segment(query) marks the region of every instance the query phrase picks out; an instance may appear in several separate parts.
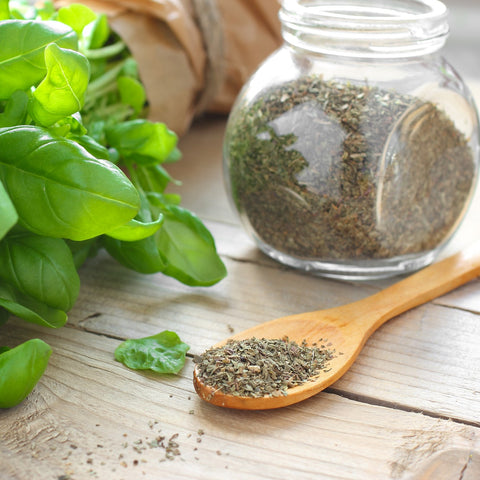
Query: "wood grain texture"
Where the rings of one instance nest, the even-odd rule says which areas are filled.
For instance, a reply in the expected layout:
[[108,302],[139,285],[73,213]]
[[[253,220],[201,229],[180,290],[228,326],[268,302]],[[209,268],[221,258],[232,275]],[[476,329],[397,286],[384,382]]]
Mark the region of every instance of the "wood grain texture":
[[[478,428],[420,414],[377,406],[325,393],[298,405],[271,412],[248,412],[219,409],[203,402],[193,394],[191,383],[191,361],[179,377],[145,375],[131,371],[113,360],[112,352],[118,341],[72,328],[48,331],[16,324],[2,341],[19,341],[37,334],[55,348],[46,374],[28,401],[17,407],[0,413],[1,435],[0,463],[9,476],[0,478],[52,480],[67,474],[76,479],[97,478],[121,479],[138,478],[193,478],[204,479],[229,477],[233,479],[284,478],[319,478],[396,479],[408,478],[426,457],[446,451],[472,452],[478,449],[480,438]],[[164,444],[173,437],[181,454],[165,461],[165,449],[155,445],[156,438],[165,437]]]

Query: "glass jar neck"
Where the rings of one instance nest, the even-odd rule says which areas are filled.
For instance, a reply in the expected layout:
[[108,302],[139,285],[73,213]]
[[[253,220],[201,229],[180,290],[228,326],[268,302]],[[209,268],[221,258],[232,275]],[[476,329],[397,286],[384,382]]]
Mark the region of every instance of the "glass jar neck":
[[447,10],[446,6],[438,0],[283,0],[280,15],[283,37],[287,44],[312,52],[362,58],[392,58],[411,57],[429,54],[439,50],[444,44],[448,35]]

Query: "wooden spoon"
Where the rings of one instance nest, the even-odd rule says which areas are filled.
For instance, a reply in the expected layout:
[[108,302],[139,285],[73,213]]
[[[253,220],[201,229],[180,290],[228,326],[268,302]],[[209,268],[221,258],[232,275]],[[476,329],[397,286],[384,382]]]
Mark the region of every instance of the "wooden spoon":
[[230,339],[262,338],[279,339],[286,336],[300,344],[305,339],[310,345],[321,338],[329,340],[336,351],[342,353],[329,362],[329,373],[324,372],[306,383],[287,390],[287,395],[275,397],[265,396],[260,398],[236,396],[223,393],[203,383],[197,375],[197,367],[194,372],[194,385],[199,397],[215,405],[229,408],[253,410],[279,408],[299,402],[318,393],[339,379],[351,366],[369,337],[386,321],[406,311],[440,296],[464,284],[480,275],[480,243],[471,246],[463,251],[429,266],[389,287],[367,298],[339,307],[282,317],[256,326],[234,335],[214,346],[222,346]]

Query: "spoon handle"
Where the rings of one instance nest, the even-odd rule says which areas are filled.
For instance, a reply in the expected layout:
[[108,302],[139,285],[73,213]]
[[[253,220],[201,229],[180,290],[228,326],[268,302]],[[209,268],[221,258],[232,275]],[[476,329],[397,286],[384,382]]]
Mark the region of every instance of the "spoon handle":
[[455,289],[480,275],[480,243],[477,242],[456,254],[429,266],[369,297],[351,304],[359,322],[363,324],[367,332],[372,333],[380,326],[388,320],[410,309],[425,303]]

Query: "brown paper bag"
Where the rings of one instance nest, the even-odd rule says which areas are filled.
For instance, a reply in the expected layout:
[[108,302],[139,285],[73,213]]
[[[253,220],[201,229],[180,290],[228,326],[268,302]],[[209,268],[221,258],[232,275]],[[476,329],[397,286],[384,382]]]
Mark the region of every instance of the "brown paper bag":
[[[262,61],[281,44],[280,24],[278,18],[279,0],[80,0],[83,4],[88,6],[98,13],[106,13],[111,27],[127,45],[138,63],[140,76],[145,87],[149,104],[149,116],[151,120],[164,122],[179,135],[185,133],[194,117],[206,111],[221,113],[228,112],[241,87]],[[57,7],[79,0],[60,0],[55,3]]]

